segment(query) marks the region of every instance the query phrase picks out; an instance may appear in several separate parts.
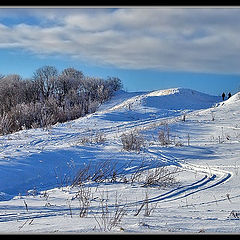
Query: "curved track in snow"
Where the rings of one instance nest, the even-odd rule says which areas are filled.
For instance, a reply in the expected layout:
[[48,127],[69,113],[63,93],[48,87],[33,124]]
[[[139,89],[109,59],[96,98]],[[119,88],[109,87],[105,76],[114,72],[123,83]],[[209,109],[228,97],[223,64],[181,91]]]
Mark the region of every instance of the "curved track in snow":
[[[202,178],[190,184],[188,184],[178,187],[159,195],[152,197],[148,198],[148,203],[159,202],[164,202],[175,201],[193,194],[210,189],[219,185],[225,182],[231,178],[232,174],[228,172],[222,170],[210,168],[203,166],[186,163],[180,163],[181,167],[185,170],[190,171],[196,171],[205,174]],[[14,221],[25,220],[30,222],[34,219],[52,217],[57,216],[61,216],[65,214],[69,214],[69,207],[65,206],[53,206],[49,208],[43,209],[45,208],[38,209],[33,207],[32,210],[26,211],[23,205],[21,209],[18,209],[18,213],[10,213],[0,214],[0,222]],[[119,204],[119,206],[135,206],[138,204],[140,205],[144,203],[144,199],[139,201],[136,201],[125,204]],[[72,208],[71,210],[73,213],[76,209],[77,213],[80,210],[77,208]],[[108,205],[109,209],[114,206]]]
[[205,173],[205,176],[200,180],[193,183],[189,185],[182,186],[178,188],[171,190],[168,192],[158,196],[149,199],[149,202],[164,201],[162,202],[174,201],[183,198],[201,191],[207,190],[225,182],[231,178],[232,174],[230,172],[222,171],[224,170],[215,169],[203,166],[186,163],[182,164],[180,163],[181,167],[185,170],[190,171],[196,171],[199,173]]
[[[222,170],[199,165],[191,164],[184,162],[179,161],[178,163],[182,169],[187,171],[191,171],[204,174],[204,176],[200,179],[190,184],[183,185],[170,190],[162,194],[153,197],[149,197],[148,199],[148,203],[159,202],[166,202],[175,201],[190,196],[190,195],[198,193],[198,192],[208,190],[221,184],[222,184],[227,181],[232,177],[232,173]],[[139,200],[141,201],[136,201],[126,204],[128,206],[139,204],[143,204],[145,200]]]

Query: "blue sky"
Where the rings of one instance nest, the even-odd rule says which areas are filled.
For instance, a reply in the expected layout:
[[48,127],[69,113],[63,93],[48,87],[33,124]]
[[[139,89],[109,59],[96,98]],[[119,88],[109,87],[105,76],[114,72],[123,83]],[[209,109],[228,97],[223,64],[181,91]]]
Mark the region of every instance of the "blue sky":
[[0,74],[19,74],[23,77],[31,77],[36,69],[45,65],[55,66],[60,71],[68,67],[73,67],[82,71],[85,75],[100,77],[115,76],[120,78],[123,82],[125,89],[129,91],[144,91],[177,87],[189,88],[214,95],[220,95],[222,91],[235,93],[240,90],[240,25],[236,24],[240,19],[240,8],[211,8],[133,7],[115,9],[107,8],[51,8],[0,8]]

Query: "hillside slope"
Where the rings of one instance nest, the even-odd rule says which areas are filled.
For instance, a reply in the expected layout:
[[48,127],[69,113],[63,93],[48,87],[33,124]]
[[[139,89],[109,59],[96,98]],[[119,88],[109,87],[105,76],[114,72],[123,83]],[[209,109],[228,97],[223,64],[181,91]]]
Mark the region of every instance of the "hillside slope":
[[[221,100],[220,97],[208,95],[194,90],[181,88],[172,88],[174,89],[159,90],[150,92],[132,93],[127,93],[122,91],[116,94],[110,102],[103,105],[100,110],[103,110],[93,115],[97,115],[103,119],[113,121],[119,121],[142,120],[157,117],[171,117],[180,115],[184,112],[189,112],[194,110],[198,110],[208,108],[212,106]],[[119,103],[119,99],[124,100]]]
[[[75,174],[79,166],[88,161],[99,161],[109,155],[115,158],[122,158],[114,155],[116,155],[116,150],[111,151],[111,148],[116,148],[117,151],[121,150],[121,146],[112,143],[118,135],[119,141],[121,133],[139,127],[145,127],[161,121],[165,118],[169,118],[179,116],[183,113],[210,107],[219,101],[219,97],[212,96],[188,89],[174,88],[175,89],[161,90],[149,92],[129,93],[120,90],[110,101],[102,106],[97,112],[76,120],[61,124],[57,124],[48,130],[38,129],[34,129],[26,130],[4,136],[0,136],[0,174],[1,178],[0,185],[0,191],[3,199],[19,194],[25,194],[27,190],[35,188],[39,190],[46,189],[59,185],[60,178],[64,178],[64,175],[73,175]],[[106,150],[107,146],[101,146],[97,145],[89,147],[81,145],[83,137],[94,138],[100,132],[110,142],[106,144],[110,150]],[[72,164],[75,166],[73,170]]]

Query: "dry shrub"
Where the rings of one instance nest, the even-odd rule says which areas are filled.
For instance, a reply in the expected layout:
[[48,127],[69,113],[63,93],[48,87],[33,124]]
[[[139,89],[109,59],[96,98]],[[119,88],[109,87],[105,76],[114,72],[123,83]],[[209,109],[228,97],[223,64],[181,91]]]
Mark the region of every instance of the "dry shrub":
[[106,136],[101,132],[97,132],[95,135],[91,136],[83,136],[78,139],[77,143],[82,145],[91,144],[101,144],[105,143],[106,139]]
[[134,130],[129,133],[126,133],[121,135],[121,140],[123,147],[124,150],[129,151],[135,151],[140,152],[140,151],[144,145],[144,139],[142,135],[136,130]]
[[164,145],[169,145],[171,143],[170,138],[170,130],[168,124],[165,123],[163,127],[163,129],[158,132],[158,139],[161,145],[166,146]]
[[111,208],[108,204],[108,200],[109,201],[108,195],[104,196],[105,195],[104,192],[101,195],[100,202],[100,206],[99,206],[101,211],[100,214],[100,216],[94,215],[94,217],[98,225],[100,230],[106,232],[106,231],[110,231],[115,227],[119,225],[122,220],[122,219],[126,214],[126,205],[121,206],[121,205],[118,199],[118,198],[117,194],[115,198],[115,202]]
[[180,170],[176,168],[174,170],[170,170],[165,166],[160,166],[162,167],[158,167],[148,170],[143,180],[143,186],[145,187],[152,186],[156,186],[164,188],[173,186],[179,184],[179,183],[176,179],[176,172],[177,174]]
[[11,133],[11,129],[12,129],[13,122],[9,114],[5,114],[1,117],[0,118],[0,134],[4,135],[10,133]]
[[116,179],[117,172],[118,170],[116,168],[117,162],[115,162],[110,160],[106,160],[93,165],[90,161],[88,164],[84,164],[78,171],[73,181],[72,186],[80,185],[87,181],[93,181],[98,183],[105,182],[114,182]]
[[78,199],[79,203],[79,217],[81,217],[82,218],[87,216],[89,209],[92,197],[91,188],[83,185],[82,183],[80,186],[79,184],[79,189],[75,197],[76,198]]
[[127,164],[119,166],[116,161],[108,160],[104,160],[106,161],[99,162],[93,165],[91,162],[82,166],[74,178],[71,186],[78,186],[88,181],[92,181],[98,183],[103,183],[101,182],[110,183],[117,182],[134,184],[135,183],[139,184],[143,187],[156,187],[165,188],[175,186],[180,184],[176,177],[177,173],[183,171],[177,167],[173,169],[166,166],[162,166],[160,162],[157,166],[153,166],[147,165],[143,162],[137,166],[130,174],[123,170],[129,165]]

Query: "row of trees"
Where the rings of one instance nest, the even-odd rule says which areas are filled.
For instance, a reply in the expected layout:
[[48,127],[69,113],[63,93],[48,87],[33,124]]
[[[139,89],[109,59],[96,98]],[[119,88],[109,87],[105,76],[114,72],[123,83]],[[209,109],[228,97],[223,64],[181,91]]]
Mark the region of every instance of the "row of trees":
[[82,72],[73,68],[66,68],[60,74],[54,66],[45,66],[36,70],[31,79],[24,79],[20,76],[15,74],[5,76],[0,74],[0,134],[6,134],[25,129],[41,127],[46,128],[58,122],[63,122],[75,119],[83,116],[89,113],[95,112],[99,105],[111,98],[115,91],[122,89],[121,79],[114,77],[109,77],[106,79],[85,76]]

